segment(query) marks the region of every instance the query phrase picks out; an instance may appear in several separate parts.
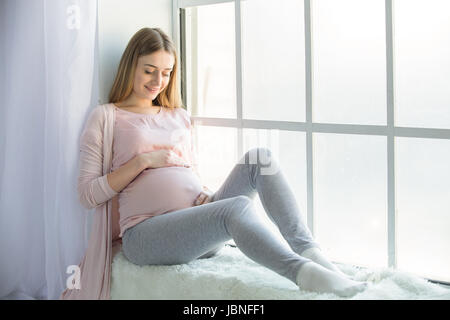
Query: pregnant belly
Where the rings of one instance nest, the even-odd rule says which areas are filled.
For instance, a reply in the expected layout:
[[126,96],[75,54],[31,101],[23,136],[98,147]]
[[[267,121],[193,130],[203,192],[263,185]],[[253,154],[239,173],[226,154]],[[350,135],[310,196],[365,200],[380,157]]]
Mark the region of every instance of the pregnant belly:
[[193,206],[193,203],[202,190],[202,186],[200,181],[190,168],[180,167],[172,166],[174,167],[167,167],[144,170],[119,194],[119,208],[121,219],[131,216],[141,214],[149,214],[156,215]]

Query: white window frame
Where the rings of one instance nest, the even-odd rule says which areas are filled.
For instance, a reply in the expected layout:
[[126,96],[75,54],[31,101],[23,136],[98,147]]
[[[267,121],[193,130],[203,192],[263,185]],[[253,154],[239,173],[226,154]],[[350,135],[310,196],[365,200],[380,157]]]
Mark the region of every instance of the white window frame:
[[[237,128],[238,132],[237,146],[239,155],[243,154],[243,128],[266,129],[273,129],[306,132],[307,182],[307,220],[309,228],[314,236],[313,177],[313,166],[312,133],[320,133],[353,134],[382,136],[387,138],[387,199],[388,203],[387,218],[387,233],[388,267],[397,268],[396,251],[396,212],[395,183],[395,137],[429,138],[438,139],[450,139],[450,129],[423,128],[411,127],[400,127],[394,125],[394,84],[393,9],[393,0],[385,0],[386,53],[387,97],[386,105],[387,125],[359,125],[318,123],[312,121],[312,89],[311,0],[304,0],[305,44],[306,103],[306,122],[275,121],[243,119],[242,112],[242,71],[241,38],[241,19],[235,19],[236,93],[237,117],[233,119],[227,118],[213,118],[192,116],[193,125],[217,126]],[[180,9],[197,6],[231,2],[235,2],[235,17],[241,17],[241,0],[172,0],[173,11],[173,39],[177,47],[178,52],[181,53],[180,42],[182,29],[180,29]],[[433,282],[450,285],[446,282],[428,279]]]

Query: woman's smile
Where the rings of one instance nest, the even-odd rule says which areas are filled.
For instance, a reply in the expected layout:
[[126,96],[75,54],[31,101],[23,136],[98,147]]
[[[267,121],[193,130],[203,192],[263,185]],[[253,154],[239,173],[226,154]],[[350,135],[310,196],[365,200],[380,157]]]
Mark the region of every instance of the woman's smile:
[[153,88],[153,89],[146,86],[143,86],[151,93],[157,93],[158,92],[158,88]]

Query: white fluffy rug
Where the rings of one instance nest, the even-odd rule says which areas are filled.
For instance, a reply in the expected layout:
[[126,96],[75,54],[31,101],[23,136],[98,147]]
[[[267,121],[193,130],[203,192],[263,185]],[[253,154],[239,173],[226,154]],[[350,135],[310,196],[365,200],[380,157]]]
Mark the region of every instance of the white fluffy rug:
[[128,261],[121,251],[114,258],[112,270],[111,299],[140,299],[189,300],[275,300],[279,299],[288,300],[294,299],[301,300],[340,300],[349,299],[380,300],[391,299],[400,300],[423,299],[441,299],[450,300],[450,289],[434,284],[416,276],[404,272],[394,271],[388,268],[374,269],[360,269],[346,265],[339,265],[342,271],[354,276],[355,280],[369,280],[369,288],[362,292],[350,298],[344,298],[331,294],[319,294],[299,289],[294,283],[272,271],[255,263],[244,255],[239,249],[226,246],[215,256],[207,259],[197,260],[187,264],[168,266],[137,266]]

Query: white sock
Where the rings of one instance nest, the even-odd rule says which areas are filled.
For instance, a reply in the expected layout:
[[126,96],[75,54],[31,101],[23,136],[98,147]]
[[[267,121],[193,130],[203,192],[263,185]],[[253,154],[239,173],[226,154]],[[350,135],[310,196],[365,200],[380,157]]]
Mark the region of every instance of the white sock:
[[320,248],[314,247],[312,247],[302,252],[301,255],[302,256],[311,260],[319,264],[328,269],[337,273],[342,276],[352,280],[352,277],[344,273],[335,265],[325,257]]
[[351,280],[336,273],[310,260],[302,265],[297,275],[296,281],[300,289],[312,291],[320,293],[333,293],[339,296],[350,297],[366,289],[367,285],[367,282],[360,282]]

